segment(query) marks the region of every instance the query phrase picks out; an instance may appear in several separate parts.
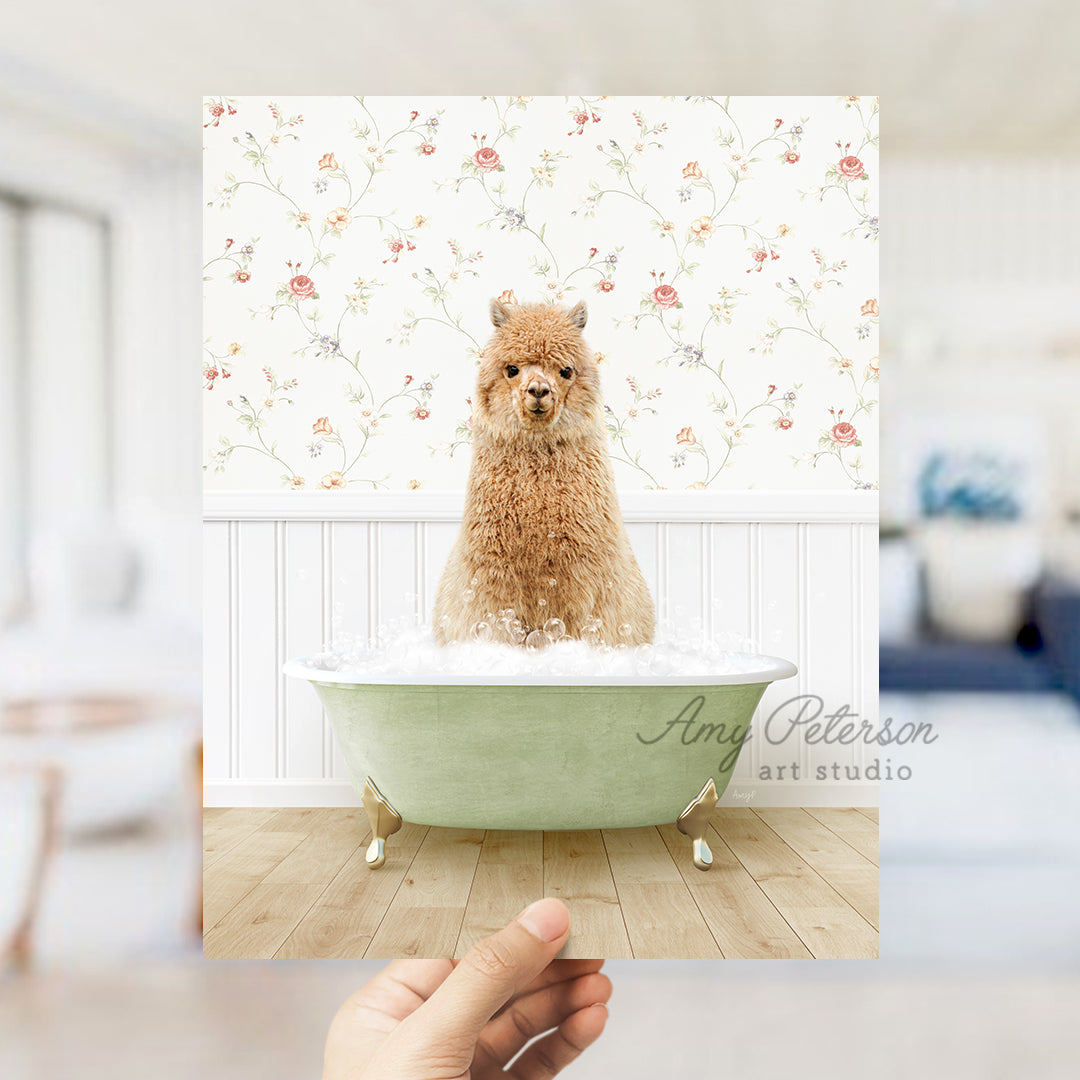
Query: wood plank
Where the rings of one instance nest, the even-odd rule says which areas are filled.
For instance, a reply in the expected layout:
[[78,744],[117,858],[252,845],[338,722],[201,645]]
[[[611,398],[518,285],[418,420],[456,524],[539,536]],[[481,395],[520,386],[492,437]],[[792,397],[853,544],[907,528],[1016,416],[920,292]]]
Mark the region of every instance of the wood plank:
[[878,951],[877,932],[868,922],[753,811],[743,808],[720,808],[714,816],[711,828],[726,844],[755,880],[786,921],[816,958],[876,958]]
[[835,833],[843,840],[875,865],[878,865],[879,839],[878,826],[857,810],[853,808],[805,808],[806,812]]
[[811,953],[727,846],[713,834],[708,837],[714,858],[712,868],[704,873],[693,865],[691,842],[672,824],[659,826],[659,830],[673,860],[723,956],[728,959],[812,959]]
[[485,834],[455,953],[459,959],[474,942],[501,929],[527,906],[544,895],[543,848],[543,832],[488,830]]
[[543,895],[560,898],[571,912],[571,935],[559,956],[563,958],[632,958],[632,952],[602,836],[599,831],[547,831],[543,835]]
[[203,956],[207,959],[266,959],[272,957],[307,912],[323,890],[323,886],[316,884],[274,884],[260,883],[253,888],[226,916],[203,936]]
[[273,808],[203,808],[203,862],[204,868],[251,835],[272,818],[276,812]]
[[808,864],[820,873],[830,870],[864,870],[872,868],[874,864],[835,833],[801,808],[757,808],[752,811]]
[[[773,809],[759,808],[753,811],[790,847],[799,855],[858,912],[874,927],[878,928],[878,867],[848,844],[831,829],[819,822],[809,811],[792,808]],[[867,829],[872,830],[876,842],[876,828],[868,819],[862,818]],[[852,810],[855,817],[862,817]]]
[[386,862],[379,870],[371,870],[365,862],[366,846],[370,839],[370,831],[365,837],[360,847],[338,873],[325,891],[277,951],[274,958],[307,959],[351,959],[363,957],[428,831],[428,827],[406,823],[391,837],[386,849]]
[[721,958],[722,954],[656,827],[630,829],[603,830],[602,834],[634,958]]
[[371,942],[364,956],[385,959],[407,957],[446,958],[454,955],[484,836],[484,830],[431,827],[424,839]]
[[879,878],[877,867],[872,870],[839,869],[820,872],[822,877],[861,915],[876,929],[879,929]]
[[860,808],[855,808],[858,812],[869,818],[876,823],[879,823],[879,808],[875,807],[858,807]]
[[300,832],[265,832],[258,830],[229,850],[226,857],[214,862],[204,870],[203,881],[204,927],[211,929],[274,869],[292,851],[307,838],[307,834]]
[[366,814],[361,808],[318,809],[310,819],[310,833],[265,879],[268,884],[319,884],[324,888],[358,850],[365,838],[371,836]]

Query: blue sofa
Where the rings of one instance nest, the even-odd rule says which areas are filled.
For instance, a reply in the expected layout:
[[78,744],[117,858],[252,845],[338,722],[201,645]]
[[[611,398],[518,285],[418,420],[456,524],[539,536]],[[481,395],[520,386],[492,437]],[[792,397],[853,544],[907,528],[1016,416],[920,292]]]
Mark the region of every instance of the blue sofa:
[[1012,691],[1016,692],[1067,691],[1080,702],[1080,586],[1046,578],[1032,593],[1029,623],[1014,643],[985,645],[952,641],[925,634],[917,643],[881,646],[879,680],[882,691]]

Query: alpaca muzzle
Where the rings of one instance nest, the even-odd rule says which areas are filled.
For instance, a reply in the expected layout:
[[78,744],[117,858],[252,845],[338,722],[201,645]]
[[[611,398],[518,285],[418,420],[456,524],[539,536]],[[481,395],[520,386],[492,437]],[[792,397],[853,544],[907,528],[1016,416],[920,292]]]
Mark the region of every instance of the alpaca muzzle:
[[550,386],[546,379],[538,375],[534,375],[528,384],[525,392],[523,404],[526,411],[538,416],[547,415],[553,408],[555,399]]

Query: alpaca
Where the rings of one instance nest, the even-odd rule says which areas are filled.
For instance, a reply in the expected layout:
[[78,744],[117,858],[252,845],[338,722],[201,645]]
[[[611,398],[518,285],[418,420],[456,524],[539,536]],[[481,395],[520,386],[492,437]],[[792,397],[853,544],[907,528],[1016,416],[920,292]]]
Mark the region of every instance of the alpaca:
[[[591,620],[599,619],[602,638],[609,644],[641,645],[654,640],[654,605],[633,553],[620,513],[607,443],[597,363],[581,334],[587,319],[583,301],[568,311],[547,304],[509,305],[493,299],[490,312],[495,332],[482,353],[473,407],[473,448],[462,527],[442,575],[433,612],[435,639],[440,644],[469,641],[475,624],[510,607],[527,630],[541,628],[552,618],[563,621],[566,637],[596,640]],[[508,640],[523,640],[521,630]]]

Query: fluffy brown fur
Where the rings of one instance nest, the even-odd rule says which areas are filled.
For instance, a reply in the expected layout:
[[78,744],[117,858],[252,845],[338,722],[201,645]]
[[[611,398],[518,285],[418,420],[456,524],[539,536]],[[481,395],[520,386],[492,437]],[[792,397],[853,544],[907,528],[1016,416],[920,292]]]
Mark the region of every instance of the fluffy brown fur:
[[[437,642],[469,641],[471,627],[486,615],[511,607],[527,627],[538,628],[554,616],[564,621],[568,637],[579,637],[588,616],[599,617],[606,642],[636,645],[653,641],[655,620],[652,600],[631,548],[619,510],[607,443],[597,364],[581,333],[587,318],[583,301],[569,311],[549,305],[505,305],[494,299],[490,310],[495,332],[482,354],[473,410],[473,452],[462,527],[440,582],[433,615]],[[620,636],[617,629],[628,623],[630,635]]]

